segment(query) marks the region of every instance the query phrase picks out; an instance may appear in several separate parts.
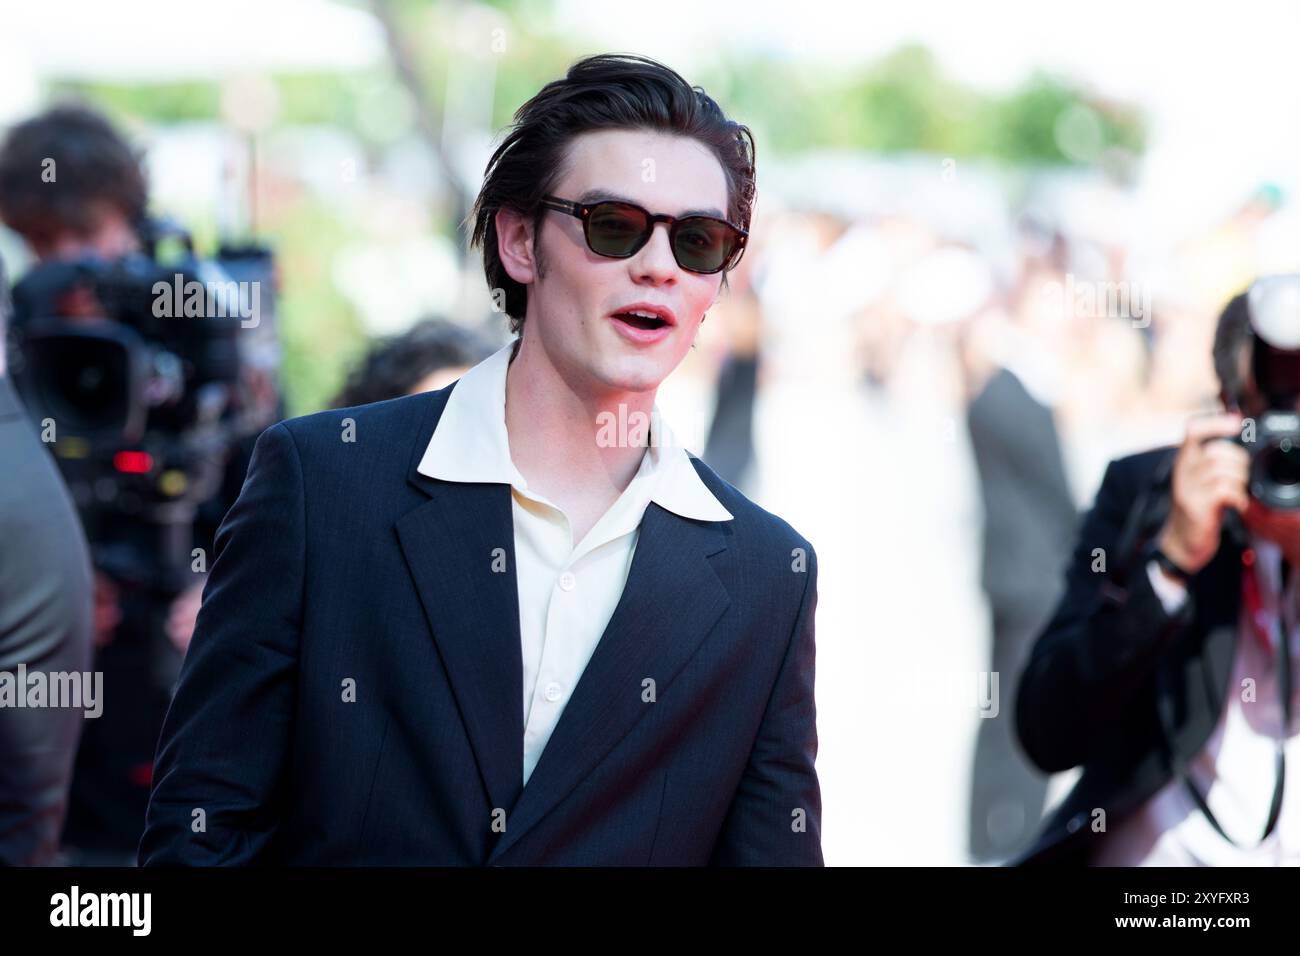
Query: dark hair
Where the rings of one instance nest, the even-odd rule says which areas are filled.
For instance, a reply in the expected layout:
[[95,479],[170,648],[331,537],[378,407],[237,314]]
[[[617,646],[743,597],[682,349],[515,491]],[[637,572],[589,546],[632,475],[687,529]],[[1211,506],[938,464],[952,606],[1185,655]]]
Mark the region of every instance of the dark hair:
[[469,218],[474,221],[471,244],[481,246],[489,290],[503,289],[512,333],[521,332],[526,309],[526,287],[510,278],[499,258],[495,217],[503,207],[534,218],[534,257],[539,255],[538,237],[544,210],[539,203],[563,174],[567,148],[574,137],[584,132],[611,129],[658,131],[693,138],[710,148],[722,166],[728,187],[728,220],[748,230],[755,194],[755,145],[749,128],[728,119],[714,100],[671,69],[649,58],[627,54],[605,54],[588,57],[573,64],[564,78],[548,84],[516,111],[511,129],[487,164],[484,181]]
[[1251,324],[1247,292],[1243,292],[1232,298],[1224,308],[1217,322],[1213,347],[1213,361],[1223,397],[1240,405],[1244,402],[1247,382],[1243,376],[1241,360],[1243,351],[1251,340]]
[[495,351],[493,344],[476,331],[439,318],[429,318],[419,322],[403,333],[377,340],[351,373],[346,384],[330,405],[334,408],[351,407],[403,396],[425,377],[443,368],[476,365]]
[[[137,229],[146,214],[147,186],[140,156],[99,112],[79,104],[62,104],[12,127],[0,148],[0,217],[15,231],[25,236],[39,235],[54,229],[67,229],[84,234],[94,228],[96,218],[105,203],[118,208]],[[43,178],[50,159],[52,178]]]

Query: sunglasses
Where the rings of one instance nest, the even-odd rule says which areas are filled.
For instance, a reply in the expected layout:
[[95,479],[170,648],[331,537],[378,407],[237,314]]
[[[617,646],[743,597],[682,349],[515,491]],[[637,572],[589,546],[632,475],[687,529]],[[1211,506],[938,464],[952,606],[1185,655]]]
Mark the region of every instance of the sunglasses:
[[587,205],[548,195],[541,200],[541,206],[571,215],[581,220],[587,245],[595,254],[612,258],[633,257],[649,240],[658,221],[668,223],[670,244],[676,262],[684,270],[699,274],[712,274],[735,267],[743,254],[748,233],[724,220],[707,216],[691,216],[680,218],[652,214],[640,206],[622,201],[603,201]]

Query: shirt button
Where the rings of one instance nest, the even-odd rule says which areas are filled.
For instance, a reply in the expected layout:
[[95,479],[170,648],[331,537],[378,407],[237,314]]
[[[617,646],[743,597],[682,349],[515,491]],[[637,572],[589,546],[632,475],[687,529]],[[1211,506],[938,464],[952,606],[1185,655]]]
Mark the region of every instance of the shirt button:
[[557,682],[551,682],[546,687],[544,693],[547,700],[551,702],[557,701],[562,696],[562,688]]
[[559,583],[561,588],[566,591],[571,591],[576,585],[576,577],[569,571],[562,573],[559,579]]

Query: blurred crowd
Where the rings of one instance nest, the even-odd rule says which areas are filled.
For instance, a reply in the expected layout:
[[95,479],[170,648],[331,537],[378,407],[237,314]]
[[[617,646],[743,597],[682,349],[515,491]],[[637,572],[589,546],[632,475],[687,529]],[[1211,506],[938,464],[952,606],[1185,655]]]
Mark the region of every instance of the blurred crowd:
[[1157,248],[1144,239],[1141,190],[1103,177],[1047,178],[1016,188],[977,173],[956,184],[938,162],[882,171],[901,185],[879,208],[847,215],[832,204],[761,203],[752,245],[709,332],[707,378],[717,396],[704,459],[758,501],[809,531],[825,556],[819,638],[820,769],[827,791],[828,862],[987,864],[1004,861],[1026,845],[1046,806],[1066,791],[1076,772],[1049,781],[1030,765],[1016,740],[1012,715],[1017,676],[1058,598],[1081,512],[1090,504],[1108,463],[1121,455],[1181,441],[1187,416],[1214,408],[1218,397],[1211,353],[1216,320],[1225,303],[1258,275],[1295,269],[1296,210],[1276,187],[1264,183],[1202,231]]

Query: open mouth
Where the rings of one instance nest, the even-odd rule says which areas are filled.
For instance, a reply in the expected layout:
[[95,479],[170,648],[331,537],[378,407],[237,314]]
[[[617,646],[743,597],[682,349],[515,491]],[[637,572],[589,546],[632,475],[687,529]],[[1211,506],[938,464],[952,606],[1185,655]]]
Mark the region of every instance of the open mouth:
[[631,312],[614,313],[613,317],[636,328],[644,330],[653,330],[661,328],[667,324],[665,320],[659,317]]

